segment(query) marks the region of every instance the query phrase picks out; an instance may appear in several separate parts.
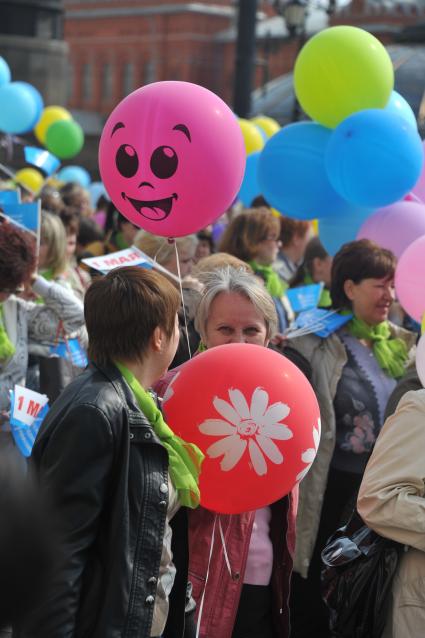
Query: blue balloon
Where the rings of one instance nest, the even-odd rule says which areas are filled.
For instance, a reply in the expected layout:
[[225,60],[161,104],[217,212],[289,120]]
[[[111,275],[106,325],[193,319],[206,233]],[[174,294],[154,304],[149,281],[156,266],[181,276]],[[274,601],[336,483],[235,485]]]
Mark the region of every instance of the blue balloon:
[[102,195],[109,199],[110,199],[105,188],[104,184],[101,182],[93,182],[89,185],[88,190],[90,195],[92,208],[95,209],[99,199]]
[[349,213],[344,215],[339,218],[324,218],[319,220],[319,238],[324,247],[332,257],[336,254],[343,244],[355,240],[358,232],[363,223],[374,211],[371,209],[359,209],[353,210]]
[[326,167],[329,178],[336,191],[344,198],[355,206],[375,208],[387,206],[401,199],[414,187],[421,173],[424,160],[422,142],[417,130],[407,123],[405,119],[399,115],[389,112],[384,109],[370,109],[355,113],[343,121],[332,133],[326,153]]
[[257,175],[260,152],[256,152],[247,156],[243,181],[237,198],[247,207],[251,206],[252,201],[261,193]]
[[44,102],[42,97],[38,90],[32,85],[26,82],[22,82],[14,82],[15,86],[20,86],[30,92],[35,102],[36,106],[36,114],[29,130],[33,129],[37,123],[41,116],[42,112],[44,108]]
[[256,127],[262,136],[264,143],[266,143],[269,138],[264,130],[253,122]]
[[0,87],[10,82],[11,78],[11,72],[9,66],[2,56],[1,58],[0,56]]
[[74,182],[80,185],[84,188],[88,188],[90,184],[91,180],[90,176],[87,170],[79,166],[67,166],[62,168],[57,175],[57,178],[61,181],[66,182]]
[[261,192],[270,205],[286,216],[303,220],[342,215],[350,210],[350,205],[339,196],[331,185],[325,169],[324,156],[331,134],[330,130],[316,123],[310,122],[301,122],[284,127],[269,139],[260,156],[258,170],[258,178]]
[[15,82],[11,82],[0,87],[0,131],[11,134],[21,134],[32,130],[34,121],[38,112],[38,105],[33,92],[23,85],[25,83]]
[[404,118],[410,125],[417,129],[417,120],[415,115],[412,109],[406,99],[396,91],[392,91],[389,101],[384,110],[391,113],[397,114]]

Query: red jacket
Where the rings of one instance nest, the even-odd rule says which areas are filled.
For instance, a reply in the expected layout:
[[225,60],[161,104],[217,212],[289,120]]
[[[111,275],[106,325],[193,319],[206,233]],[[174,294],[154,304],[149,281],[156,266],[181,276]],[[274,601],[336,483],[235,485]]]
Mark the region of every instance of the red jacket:
[[[202,597],[204,593],[200,633],[200,638],[231,638],[242,588],[255,512],[227,515],[218,515],[200,507],[189,512],[189,578],[193,587],[193,595],[197,604],[197,617],[200,611]],[[295,524],[298,501],[298,486],[290,494],[271,505],[272,513],[270,529],[274,557],[271,582],[273,593],[273,615],[277,638],[288,638],[290,633],[289,610],[289,600],[290,584],[295,546]],[[169,384],[179,369],[175,368],[164,376],[154,388],[159,397],[163,396]],[[230,575],[226,561],[219,526],[220,521],[231,571]],[[217,517],[215,528],[213,552],[210,560],[211,544],[215,517]],[[208,583],[206,582],[209,563]]]

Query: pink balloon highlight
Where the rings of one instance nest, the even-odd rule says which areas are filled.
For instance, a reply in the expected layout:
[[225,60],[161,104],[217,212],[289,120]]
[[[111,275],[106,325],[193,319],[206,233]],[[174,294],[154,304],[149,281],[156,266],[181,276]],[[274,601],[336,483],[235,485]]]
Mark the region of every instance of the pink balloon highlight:
[[135,91],[121,101],[108,118],[102,133],[99,149],[99,166],[103,183],[116,208],[134,224],[154,234],[166,237],[181,236],[196,232],[214,221],[228,209],[239,191],[245,170],[245,147],[239,124],[230,108],[215,94],[203,87],[187,82],[165,81],[147,85]]
[[360,229],[357,235],[357,239],[370,239],[382,247],[390,250],[399,258],[412,242],[422,235],[425,235],[425,204],[412,201],[399,201],[399,202],[378,210],[365,220]]
[[[423,167],[422,172],[415,186],[412,190],[412,193],[418,197],[421,201],[425,202],[425,162]],[[425,159],[425,139],[423,142],[424,156]]]
[[423,235],[410,244],[401,256],[396,269],[395,278],[395,284],[397,296],[404,310],[415,320],[420,323],[425,312],[425,235]]

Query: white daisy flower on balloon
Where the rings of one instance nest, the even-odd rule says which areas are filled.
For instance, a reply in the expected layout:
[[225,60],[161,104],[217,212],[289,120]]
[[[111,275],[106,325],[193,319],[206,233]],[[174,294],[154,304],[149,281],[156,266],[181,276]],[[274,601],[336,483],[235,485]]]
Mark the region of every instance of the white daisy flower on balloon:
[[320,440],[321,424],[320,417],[317,424],[317,429],[313,426],[313,434],[314,448],[309,448],[302,453],[301,458],[303,463],[307,464],[307,467],[302,470],[297,476],[297,481],[301,481],[305,476],[308,472],[316,456]]
[[165,403],[174,396],[174,392],[173,385],[181,373],[181,371],[180,371],[175,374],[175,375],[170,382],[164,394],[163,399],[163,404]]
[[269,405],[269,395],[263,388],[256,388],[253,393],[249,404],[242,392],[237,389],[228,389],[230,402],[218,397],[213,398],[213,406],[222,418],[208,419],[199,426],[199,430],[204,434],[212,436],[222,436],[222,438],[212,444],[206,451],[207,455],[212,458],[223,457],[220,462],[220,466],[223,471],[229,471],[236,467],[247,449],[254,470],[260,476],[267,474],[267,459],[276,464],[282,464],[285,458],[273,440],[283,441],[293,437],[292,431],[281,421],[289,415],[290,409],[286,404],[279,402]]

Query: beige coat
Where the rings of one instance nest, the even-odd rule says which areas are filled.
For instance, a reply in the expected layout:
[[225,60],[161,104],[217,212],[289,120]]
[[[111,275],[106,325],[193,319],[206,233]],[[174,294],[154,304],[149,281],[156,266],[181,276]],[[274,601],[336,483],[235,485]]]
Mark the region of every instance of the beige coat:
[[379,436],[365,472],[358,499],[358,510],[367,525],[383,536],[409,546],[408,552],[403,555],[394,578],[392,594],[392,607],[384,636],[388,638],[422,638],[425,634],[425,389],[408,392],[401,400],[394,415],[388,418]]
[[[300,485],[300,496],[297,519],[296,550],[294,564],[294,569],[306,579],[317,536],[323,500],[326,488],[329,469],[335,446],[336,432],[335,416],[333,403],[338,383],[341,377],[343,368],[347,361],[347,355],[344,346],[336,333],[325,339],[321,339],[313,334],[291,340],[291,344],[310,361],[313,373],[312,382],[320,406],[322,430],[318,453],[311,469]],[[392,336],[403,338],[409,349],[414,345],[415,335],[403,329],[391,324]]]

